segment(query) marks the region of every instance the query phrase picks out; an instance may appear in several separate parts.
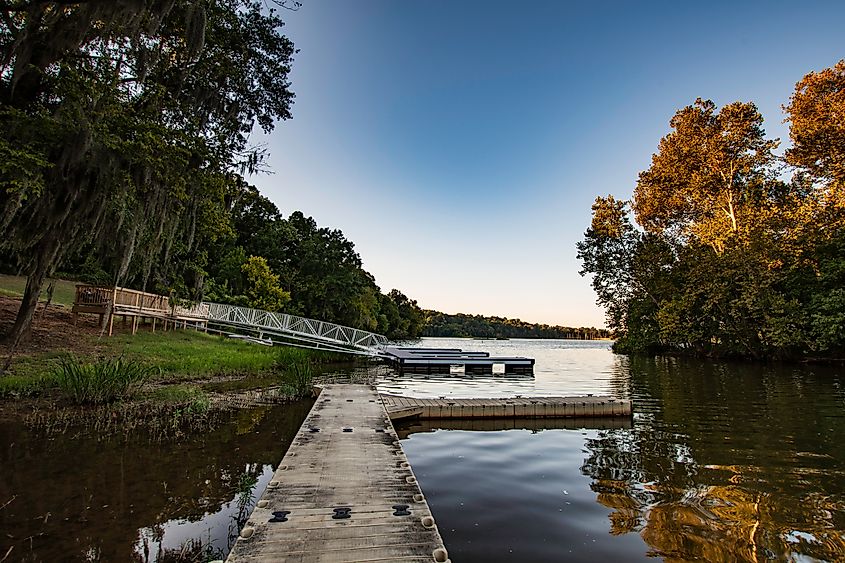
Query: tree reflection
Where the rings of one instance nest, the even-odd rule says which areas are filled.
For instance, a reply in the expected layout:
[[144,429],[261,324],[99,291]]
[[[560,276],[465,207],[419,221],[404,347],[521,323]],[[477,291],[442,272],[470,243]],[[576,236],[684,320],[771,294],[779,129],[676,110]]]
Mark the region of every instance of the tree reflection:
[[[0,499],[16,499],[0,512],[0,554],[12,547],[15,561],[91,561],[91,554],[104,561],[166,560],[175,553],[224,552],[249,514],[257,495],[258,475],[279,462],[310,407],[310,402],[268,408],[234,411],[230,422],[209,432],[186,437],[174,442],[156,443],[141,434],[128,439],[67,438],[49,439],[16,423],[0,423]],[[178,550],[162,548],[168,523],[201,523],[202,536],[186,539]],[[233,519],[220,518],[221,525],[203,523],[233,504]]]
[[[788,559],[800,556],[833,561],[845,558],[845,487],[841,438],[845,431],[842,414],[843,390],[838,376],[791,368],[699,363],[662,359],[649,360],[631,360],[631,394],[637,415],[633,428],[604,430],[585,442],[589,453],[580,470],[593,479],[591,486],[599,503],[610,509],[611,534],[638,533],[652,550],[651,554],[670,561],[697,559],[710,561]],[[796,397],[803,401],[797,409]]]

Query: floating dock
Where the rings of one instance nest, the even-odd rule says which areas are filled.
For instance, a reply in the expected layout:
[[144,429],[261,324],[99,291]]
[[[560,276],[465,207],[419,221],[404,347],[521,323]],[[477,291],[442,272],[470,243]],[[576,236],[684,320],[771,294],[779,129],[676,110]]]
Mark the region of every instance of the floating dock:
[[381,353],[381,357],[401,372],[424,373],[448,373],[453,366],[463,367],[466,373],[494,373],[494,367],[500,367],[503,373],[512,374],[533,374],[534,359],[523,357],[492,357],[486,352],[468,352],[460,349],[395,347],[385,347]]
[[630,429],[634,425],[631,417],[614,417],[612,418],[590,418],[502,419],[483,419],[479,418],[469,419],[406,419],[397,424],[397,432],[401,440],[407,438],[412,434],[417,433],[433,432],[440,430],[455,430],[480,432],[510,430],[529,430],[535,432],[560,429],[576,430],[587,429],[607,430],[612,429]]
[[358,562],[363,561],[448,562],[448,555],[429,508],[377,393],[372,387],[364,385],[339,384],[325,386],[237,540],[227,560],[232,563],[293,561],[300,562]]
[[391,421],[415,417],[422,419],[491,419],[586,418],[632,417],[632,404],[630,400],[598,396],[572,397],[546,397],[495,399],[422,399],[382,394],[381,399]]

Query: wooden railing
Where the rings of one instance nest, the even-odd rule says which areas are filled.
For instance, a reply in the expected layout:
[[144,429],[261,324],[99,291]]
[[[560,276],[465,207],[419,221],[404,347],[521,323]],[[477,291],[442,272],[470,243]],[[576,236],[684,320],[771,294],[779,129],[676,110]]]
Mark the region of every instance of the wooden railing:
[[147,311],[159,313],[167,315],[171,313],[171,309],[168,297],[126,288],[116,287],[114,290],[114,306],[116,310],[126,310]]
[[88,285],[76,285],[76,294],[74,302],[74,306],[89,306],[93,307],[107,305],[111,302],[114,292],[114,288]]
[[99,314],[102,320],[104,316],[108,315],[109,334],[111,335],[114,315],[133,318],[133,335],[137,327],[138,318],[151,318],[155,329],[155,319],[163,320],[165,329],[169,323],[190,322],[206,324],[208,316],[208,306],[203,303],[187,307],[174,303],[166,296],[120,287],[111,287],[82,284],[78,284],[72,310],[74,314],[85,313]]

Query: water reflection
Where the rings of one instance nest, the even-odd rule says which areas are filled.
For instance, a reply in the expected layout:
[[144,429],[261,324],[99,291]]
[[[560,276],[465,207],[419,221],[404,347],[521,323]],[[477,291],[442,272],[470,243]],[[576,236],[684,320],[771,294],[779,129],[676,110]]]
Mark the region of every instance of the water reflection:
[[586,428],[605,429],[624,429],[633,427],[631,419],[626,417],[614,417],[610,418],[577,418],[543,419],[516,418],[502,419],[460,419],[438,420],[410,420],[396,424],[397,435],[402,439],[416,433],[431,432],[442,430],[458,430],[482,432],[489,431],[518,430],[528,430],[533,433],[555,429],[582,429]]
[[95,438],[46,438],[16,422],[0,421],[0,506],[7,503],[0,511],[0,555],[11,549],[8,561],[163,561],[181,550],[219,555],[227,552],[239,525],[246,517],[310,408],[310,401],[295,404],[234,411],[229,421],[211,432],[161,444],[150,443],[145,436],[99,440]]
[[[633,359],[609,356],[598,381],[587,392],[607,392],[633,398],[635,414],[631,428],[598,427],[573,430],[520,423],[501,431],[433,424],[407,428],[404,445],[455,561],[639,560],[657,556],[669,561],[845,560],[845,380],[840,369],[822,366],[757,366],[740,363],[688,361],[673,358]],[[564,375],[548,375],[537,369],[535,386],[570,395]],[[572,370],[576,388],[588,388],[579,370]],[[407,384],[407,394],[414,395],[413,382]],[[467,384],[458,382],[458,392],[464,392]]]
[[635,394],[635,410],[641,413],[631,431],[607,431],[584,442],[590,453],[580,470],[594,479],[592,486],[600,503],[611,509],[611,534],[638,532],[655,554],[669,559],[738,560],[793,559],[801,556],[830,561],[845,557],[845,450],[842,439],[845,423],[840,375],[829,368],[776,366],[638,359],[630,363],[630,378]]

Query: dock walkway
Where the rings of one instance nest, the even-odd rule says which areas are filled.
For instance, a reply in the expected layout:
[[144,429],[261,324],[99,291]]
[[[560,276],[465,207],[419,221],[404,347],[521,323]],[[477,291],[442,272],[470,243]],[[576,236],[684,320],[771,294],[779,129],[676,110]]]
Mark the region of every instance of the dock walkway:
[[448,556],[431,513],[377,392],[371,386],[338,384],[325,386],[237,540],[227,560],[232,563],[292,561],[301,562],[355,562],[360,561],[447,562]]

